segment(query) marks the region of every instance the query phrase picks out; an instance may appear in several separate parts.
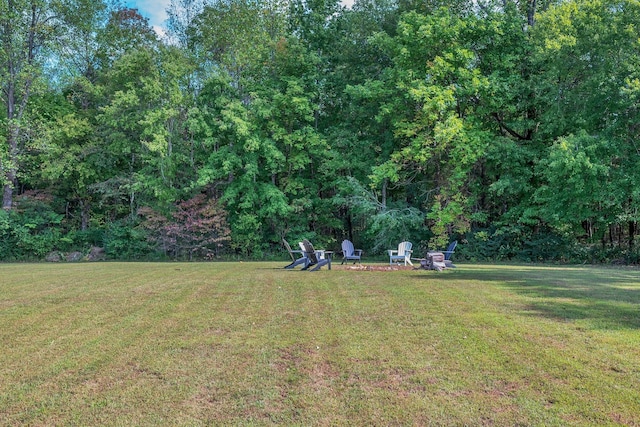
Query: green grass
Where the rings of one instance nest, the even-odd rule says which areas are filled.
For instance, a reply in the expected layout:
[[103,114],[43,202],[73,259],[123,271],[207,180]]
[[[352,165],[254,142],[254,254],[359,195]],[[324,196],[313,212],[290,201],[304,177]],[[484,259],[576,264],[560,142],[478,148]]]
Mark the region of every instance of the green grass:
[[430,271],[356,271],[337,266],[314,273],[282,270],[283,263],[156,263],[0,264],[0,425],[198,426],[203,425],[491,425],[594,425],[640,425],[640,271],[628,269],[469,265],[439,273]]

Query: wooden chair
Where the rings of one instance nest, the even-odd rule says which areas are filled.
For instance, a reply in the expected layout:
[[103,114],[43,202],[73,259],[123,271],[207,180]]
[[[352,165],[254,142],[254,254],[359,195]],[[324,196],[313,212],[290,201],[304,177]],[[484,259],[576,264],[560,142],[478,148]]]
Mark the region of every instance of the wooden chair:
[[306,266],[309,260],[304,251],[302,250],[293,250],[288,242],[282,238],[283,244],[291,257],[292,262],[284,267],[286,269],[291,269],[298,265],[303,264]]
[[346,261],[354,261],[354,265],[356,262],[360,263],[362,254],[362,249],[354,249],[354,246],[352,242],[348,240],[343,240],[342,244],[341,244],[343,256],[342,265]]
[[399,244],[397,250],[387,250],[390,258],[390,264],[393,264],[393,262],[404,262],[405,267],[408,264],[413,265],[410,258],[412,253],[412,242],[404,241]]
[[304,248],[304,254],[308,259],[308,263],[301,270],[307,270],[312,267],[310,271],[315,271],[319,270],[322,266],[327,265],[329,271],[331,268],[331,256],[332,252],[323,250],[315,250],[313,246],[309,240],[305,239],[302,241],[302,245]]
[[457,241],[452,241],[454,242],[451,242],[447,249],[447,250],[441,252],[444,254],[444,261],[447,268],[455,268],[455,265],[452,264],[451,258],[457,245]]

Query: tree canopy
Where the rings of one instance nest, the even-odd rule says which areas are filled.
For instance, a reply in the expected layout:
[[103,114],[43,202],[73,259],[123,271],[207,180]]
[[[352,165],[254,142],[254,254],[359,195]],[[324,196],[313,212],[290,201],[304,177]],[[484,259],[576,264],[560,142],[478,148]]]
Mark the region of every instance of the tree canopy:
[[50,251],[86,250],[101,245],[112,258],[209,258],[213,256],[265,257],[279,250],[281,239],[308,239],[333,249],[346,237],[373,255],[409,239],[417,251],[443,247],[454,238],[462,242],[457,252],[469,259],[498,259],[638,262],[640,253],[634,244],[640,212],[640,26],[640,0],[424,1],[358,0],[349,8],[330,0],[173,0],[168,9],[167,36],[158,36],[140,12],[109,1],[0,0],[0,75],[2,110],[0,114],[0,178],[3,188],[0,221],[0,260],[41,258]]

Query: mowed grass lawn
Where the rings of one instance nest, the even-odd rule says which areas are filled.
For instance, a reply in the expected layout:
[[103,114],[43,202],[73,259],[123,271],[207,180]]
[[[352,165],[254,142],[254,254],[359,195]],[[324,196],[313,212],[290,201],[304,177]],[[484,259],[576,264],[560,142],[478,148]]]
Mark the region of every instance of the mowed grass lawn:
[[640,270],[576,267],[465,265],[446,271],[354,271],[335,264],[332,271],[309,272],[282,270],[282,263],[144,263],[0,264],[0,425],[112,426],[287,425],[311,426],[534,425],[640,425]]

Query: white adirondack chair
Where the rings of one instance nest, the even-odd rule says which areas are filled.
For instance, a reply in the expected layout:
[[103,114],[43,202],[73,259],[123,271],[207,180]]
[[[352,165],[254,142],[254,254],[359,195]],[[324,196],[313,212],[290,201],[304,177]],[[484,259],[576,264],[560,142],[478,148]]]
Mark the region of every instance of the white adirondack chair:
[[399,244],[397,250],[388,250],[389,255],[390,259],[390,264],[393,264],[395,262],[404,262],[405,267],[408,264],[413,265],[410,258],[412,253],[412,242],[404,241]]

